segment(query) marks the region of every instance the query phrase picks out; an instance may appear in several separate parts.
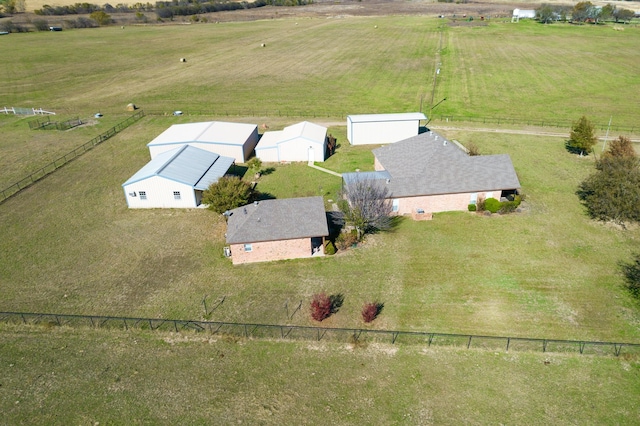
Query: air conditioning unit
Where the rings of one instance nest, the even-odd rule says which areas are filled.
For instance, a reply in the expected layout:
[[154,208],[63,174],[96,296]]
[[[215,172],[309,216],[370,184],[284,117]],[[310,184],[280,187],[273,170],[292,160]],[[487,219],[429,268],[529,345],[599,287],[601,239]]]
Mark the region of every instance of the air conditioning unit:
[[132,192],[130,193],[129,194],[130,197],[135,197],[137,196],[136,192]]

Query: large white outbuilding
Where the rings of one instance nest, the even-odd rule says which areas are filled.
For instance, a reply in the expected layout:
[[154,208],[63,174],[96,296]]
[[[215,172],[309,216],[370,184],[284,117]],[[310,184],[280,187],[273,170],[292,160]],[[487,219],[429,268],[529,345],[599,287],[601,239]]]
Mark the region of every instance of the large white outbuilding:
[[256,157],[265,162],[301,161],[316,162],[322,162],[325,160],[327,148],[327,128],[316,124],[304,121],[287,127],[281,131],[275,131],[265,132],[255,148]]
[[197,208],[201,203],[203,191],[225,174],[234,162],[234,158],[226,157],[188,145],[184,145],[157,155],[122,185],[129,208]]
[[414,113],[373,114],[353,115],[347,116],[347,138],[352,145],[379,144],[393,143],[418,135],[421,120],[426,120],[425,114],[418,112]]
[[152,159],[162,153],[187,144],[208,151],[232,158],[238,163],[244,163],[249,159],[259,139],[257,125],[253,124],[238,123],[212,121],[173,125],[147,144]]

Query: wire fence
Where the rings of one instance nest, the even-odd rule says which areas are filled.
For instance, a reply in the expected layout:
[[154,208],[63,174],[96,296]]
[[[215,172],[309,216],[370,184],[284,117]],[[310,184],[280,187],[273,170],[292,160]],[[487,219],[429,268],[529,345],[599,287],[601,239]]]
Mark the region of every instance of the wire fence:
[[[165,116],[173,115],[223,117],[280,117],[303,118],[328,118],[344,120],[346,126],[346,117],[350,114],[333,110],[314,110],[280,109],[271,110],[255,109],[249,109],[235,110],[231,109],[209,110],[196,110],[169,111],[157,110],[146,110],[146,115]],[[571,129],[575,122],[565,120],[535,119],[527,118],[499,117],[487,117],[452,115],[437,115],[429,116],[427,111],[428,120],[446,123],[459,122],[496,125],[500,126],[505,125]],[[596,130],[604,131],[608,129],[613,133],[635,134],[634,132],[640,132],[640,126],[609,125],[609,123],[593,123]]]
[[117,124],[103,133],[71,151],[32,173],[28,176],[0,191],[0,203],[1,203],[49,175],[76,158],[117,134],[144,116],[144,112],[140,110],[122,122]]
[[0,321],[12,324],[35,324],[54,326],[131,329],[178,332],[190,331],[237,337],[241,338],[347,342],[351,343],[370,342],[432,346],[441,346],[490,350],[566,353],[575,353],[604,356],[636,355],[640,354],[640,343],[634,343],[576,340],[568,340],[442,333],[413,331],[398,331],[363,328],[334,328],[292,325],[263,324],[214,321],[164,319],[41,313],[9,312],[0,312]]
[[[481,117],[467,116],[445,115],[430,116],[431,121],[447,122],[461,122],[498,125],[514,125],[538,127],[548,127],[570,129],[574,126],[574,122],[563,120],[530,119],[501,117]],[[634,134],[634,132],[640,131],[640,127],[636,126],[631,126],[609,125],[609,123],[593,123],[596,130],[604,131],[609,130],[615,133],[623,133]]]

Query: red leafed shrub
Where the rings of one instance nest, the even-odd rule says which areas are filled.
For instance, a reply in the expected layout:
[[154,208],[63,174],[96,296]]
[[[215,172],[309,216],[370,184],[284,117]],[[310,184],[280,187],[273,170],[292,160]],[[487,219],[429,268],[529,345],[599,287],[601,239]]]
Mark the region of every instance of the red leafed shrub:
[[384,305],[383,303],[375,302],[369,302],[364,304],[362,311],[362,315],[363,319],[366,323],[369,323],[376,319],[378,315],[382,312]]
[[322,321],[331,315],[332,308],[332,304],[329,296],[324,293],[315,294],[311,303],[311,315],[314,320],[318,321]]

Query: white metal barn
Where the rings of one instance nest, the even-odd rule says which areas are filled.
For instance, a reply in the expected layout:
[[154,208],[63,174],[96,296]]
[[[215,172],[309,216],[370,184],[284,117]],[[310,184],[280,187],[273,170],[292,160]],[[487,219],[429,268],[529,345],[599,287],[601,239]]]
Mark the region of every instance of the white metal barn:
[[122,185],[129,208],[192,208],[197,207],[201,204],[202,192],[224,175],[234,162],[233,158],[223,156],[188,145],[184,145],[159,154],[143,167]]
[[245,163],[251,155],[258,141],[258,127],[254,124],[236,123],[211,121],[173,125],[147,144],[152,159],[159,154],[176,148],[185,144],[189,144],[204,150],[216,153],[223,156],[231,157],[238,163]]
[[520,19],[535,19],[536,15],[536,11],[534,10],[514,9],[513,11],[512,18],[512,22],[516,22]]
[[351,115],[347,116],[347,138],[352,145],[393,143],[418,135],[420,124],[420,120],[426,120],[425,114],[416,112],[416,113],[373,114],[355,115]]
[[323,162],[325,158],[327,146],[327,128],[310,122],[305,121],[287,127],[281,131],[277,131],[265,132],[255,148],[256,157],[265,162],[299,161],[318,162]]

